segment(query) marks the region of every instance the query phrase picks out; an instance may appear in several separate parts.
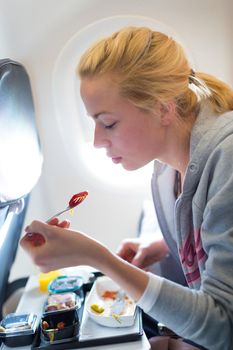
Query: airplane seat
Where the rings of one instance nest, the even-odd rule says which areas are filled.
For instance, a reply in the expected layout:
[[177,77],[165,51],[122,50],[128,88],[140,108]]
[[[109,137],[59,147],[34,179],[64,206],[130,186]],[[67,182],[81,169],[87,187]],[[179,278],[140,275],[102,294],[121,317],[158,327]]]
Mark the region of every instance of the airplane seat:
[[29,202],[30,193],[40,177],[42,165],[42,157],[40,143],[37,129],[35,119],[34,107],[29,77],[23,65],[17,62],[7,58],[8,59],[0,59],[0,321],[3,316],[3,306],[7,299],[17,290],[25,286],[28,277],[23,277],[10,282],[9,278],[12,266],[14,262],[23,225]]
[[28,278],[26,277],[19,278],[9,283],[9,276],[11,268],[14,262],[17,251],[19,241],[28,204],[29,194],[24,199],[23,203],[24,207],[22,211],[17,214],[14,209],[12,212],[12,206],[8,205],[0,209],[0,233],[1,237],[0,260],[1,261],[0,270],[0,320],[2,317],[4,312],[3,309],[4,303],[18,290],[25,286]]

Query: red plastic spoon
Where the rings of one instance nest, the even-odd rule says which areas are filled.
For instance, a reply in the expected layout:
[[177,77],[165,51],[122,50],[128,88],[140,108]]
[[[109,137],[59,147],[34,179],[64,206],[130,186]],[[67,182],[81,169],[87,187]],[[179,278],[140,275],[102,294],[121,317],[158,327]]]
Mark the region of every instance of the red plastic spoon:
[[87,191],[82,191],[84,192],[81,192],[77,194],[73,195],[69,202],[69,207],[72,208],[77,206],[78,205],[87,197],[88,193]]
[[88,193],[87,191],[82,191],[84,192],[81,192],[72,196],[67,207],[63,210],[57,213],[47,220],[47,222],[48,222],[55,217],[56,217],[69,210],[73,208],[82,203],[85,198],[87,197]]
[[[78,205],[87,197],[88,193],[87,191],[82,191],[84,192],[81,192],[72,196],[67,207],[63,210],[59,212],[54,215],[49,219],[46,221],[48,222],[54,218],[71,209],[77,206]],[[30,241],[32,245],[36,247],[39,246],[43,245],[45,243],[45,239],[44,238],[41,234],[37,233],[27,233],[26,237],[28,241]]]

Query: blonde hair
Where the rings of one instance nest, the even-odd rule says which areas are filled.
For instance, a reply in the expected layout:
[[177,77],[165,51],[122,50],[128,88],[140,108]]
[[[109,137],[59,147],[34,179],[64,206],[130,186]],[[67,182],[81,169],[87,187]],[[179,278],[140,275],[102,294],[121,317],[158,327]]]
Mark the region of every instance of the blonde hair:
[[198,72],[194,73],[191,68],[181,45],[170,37],[160,32],[152,31],[151,29],[143,27],[126,27],[110,36],[99,41],[87,50],[82,56],[77,68],[77,72],[81,79],[87,77],[94,77],[111,74],[119,89],[121,95],[125,97],[136,106],[145,110],[153,110],[156,102],[165,103],[173,98],[176,102],[177,110],[178,115],[184,118],[199,109],[200,102],[207,98],[211,103],[213,110],[220,114],[233,109],[233,90],[226,84],[214,77],[208,74]]

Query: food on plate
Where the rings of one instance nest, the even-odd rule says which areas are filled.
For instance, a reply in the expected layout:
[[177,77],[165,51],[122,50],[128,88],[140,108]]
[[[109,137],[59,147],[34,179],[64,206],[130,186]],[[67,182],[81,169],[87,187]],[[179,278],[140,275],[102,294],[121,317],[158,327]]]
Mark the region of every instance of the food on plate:
[[117,296],[118,292],[119,291],[112,291],[106,290],[102,295],[102,297],[105,299],[109,299],[107,298],[115,300]]
[[118,314],[112,313],[111,315],[115,320],[121,324],[122,320],[121,322],[120,315]]
[[105,309],[101,306],[98,304],[92,304],[91,307],[91,309],[95,312],[99,314],[103,313]]

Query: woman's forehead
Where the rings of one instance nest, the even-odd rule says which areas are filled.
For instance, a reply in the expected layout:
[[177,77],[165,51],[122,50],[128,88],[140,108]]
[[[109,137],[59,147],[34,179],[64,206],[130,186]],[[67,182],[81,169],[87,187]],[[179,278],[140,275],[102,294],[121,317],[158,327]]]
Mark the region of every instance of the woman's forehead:
[[102,77],[85,78],[81,80],[80,91],[82,98],[84,97],[89,98],[110,98],[114,96],[119,96],[119,89],[115,83],[107,76],[100,76]]
[[81,81],[81,85],[80,90],[81,96],[87,110],[87,113],[92,116],[95,115],[101,111],[111,111],[112,108],[118,104],[122,98],[119,93],[118,88],[108,79],[102,77],[100,78],[86,78]]

